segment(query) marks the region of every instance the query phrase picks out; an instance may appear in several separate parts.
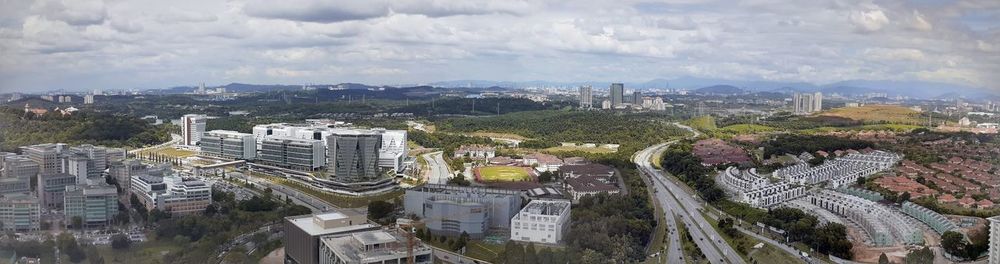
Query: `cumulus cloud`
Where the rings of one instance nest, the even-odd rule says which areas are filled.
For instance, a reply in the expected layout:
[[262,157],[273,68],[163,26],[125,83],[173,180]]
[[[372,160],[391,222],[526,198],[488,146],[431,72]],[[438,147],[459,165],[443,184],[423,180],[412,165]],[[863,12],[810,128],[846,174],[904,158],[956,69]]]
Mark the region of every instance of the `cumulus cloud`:
[[[0,93],[14,89],[159,88],[203,82],[312,83],[363,82],[374,84],[424,83],[452,79],[587,81],[638,81],[687,75],[710,78],[799,81],[823,84],[848,79],[888,79],[931,80],[991,87],[1000,81],[1000,48],[997,33],[967,26],[968,14],[999,13],[999,5],[980,0],[948,1],[932,7],[898,0],[836,0],[831,2],[754,0],[725,1],[701,0],[646,2],[603,0],[559,1],[416,0],[328,1],[305,0],[273,1],[176,0],[167,1],[11,0],[0,15]],[[996,17],[974,16],[977,25],[997,24]]]
[[889,20],[883,11],[878,9],[872,9],[868,10],[858,10],[853,12],[849,15],[849,19],[855,27],[856,31],[863,33],[869,33],[878,31],[888,24]]

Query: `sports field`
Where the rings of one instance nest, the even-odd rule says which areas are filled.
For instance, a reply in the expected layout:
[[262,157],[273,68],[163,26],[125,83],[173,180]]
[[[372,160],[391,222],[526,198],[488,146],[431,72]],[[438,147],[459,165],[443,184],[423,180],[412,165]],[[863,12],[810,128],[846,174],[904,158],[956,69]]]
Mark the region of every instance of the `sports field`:
[[510,166],[491,166],[487,167],[477,168],[475,173],[478,180],[484,182],[518,181],[524,181],[531,180],[531,176],[528,172],[526,168]]

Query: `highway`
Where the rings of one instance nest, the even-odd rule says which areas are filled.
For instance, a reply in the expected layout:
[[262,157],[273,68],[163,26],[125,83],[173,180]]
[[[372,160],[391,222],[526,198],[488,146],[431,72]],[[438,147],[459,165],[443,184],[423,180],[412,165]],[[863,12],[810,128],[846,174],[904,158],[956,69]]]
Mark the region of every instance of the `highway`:
[[[700,212],[705,209],[695,199],[696,194],[688,193],[663,172],[654,168],[651,163],[651,158],[657,157],[669,146],[677,142],[677,140],[652,146],[636,153],[634,160],[642,172],[652,178],[654,192],[664,209],[668,223],[671,224],[673,214],[678,213],[686,226],[694,241],[711,263],[745,263],[738,253],[722,239],[721,235],[711,226]],[[675,263],[675,259],[680,260],[679,235],[672,231],[669,235],[670,243],[667,254],[670,263]],[[689,130],[696,137],[701,134],[689,127],[674,123],[679,127]]]
[[449,178],[450,179],[452,174],[448,165],[443,158],[443,152],[441,151],[434,152],[421,155],[427,163],[429,168],[428,173],[428,183],[437,184],[446,184]]
[[127,153],[129,154],[133,154],[147,150],[151,149],[155,149],[169,146],[174,145],[180,143],[182,139],[181,135],[175,134],[171,134],[171,140],[167,142],[158,145],[150,146],[145,147],[136,149],[128,150]]

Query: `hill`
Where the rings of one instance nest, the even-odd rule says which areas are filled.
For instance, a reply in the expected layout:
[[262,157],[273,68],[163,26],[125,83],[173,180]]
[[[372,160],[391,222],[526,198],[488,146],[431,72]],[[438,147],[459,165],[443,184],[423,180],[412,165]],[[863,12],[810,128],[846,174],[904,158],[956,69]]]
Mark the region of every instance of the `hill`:
[[820,116],[828,116],[846,118],[863,122],[867,124],[878,123],[884,123],[905,124],[918,125],[922,124],[923,120],[920,113],[911,109],[905,107],[894,105],[867,105],[860,107],[848,107],[831,109],[818,114]]
[[711,86],[705,87],[695,90],[695,93],[702,94],[724,94],[728,95],[733,94],[741,94],[745,92],[737,87],[729,85],[715,85]]

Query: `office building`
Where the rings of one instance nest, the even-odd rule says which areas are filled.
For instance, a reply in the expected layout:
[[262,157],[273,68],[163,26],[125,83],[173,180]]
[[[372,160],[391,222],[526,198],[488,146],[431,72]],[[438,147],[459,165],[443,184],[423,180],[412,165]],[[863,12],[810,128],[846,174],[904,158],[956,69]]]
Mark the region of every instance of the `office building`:
[[811,93],[793,93],[793,103],[794,113],[799,114],[808,114],[817,112],[822,111],[822,105],[823,97],[821,92]]
[[199,155],[210,157],[239,160],[247,160],[256,158],[256,143],[252,134],[244,133],[240,133],[235,131],[221,130],[214,130],[203,133],[200,143]]
[[258,162],[268,165],[298,170],[311,171],[318,169],[326,165],[326,161],[325,148],[322,140],[293,138],[295,137],[275,136],[266,136],[261,145],[258,157]]
[[303,139],[322,140],[325,147],[327,138],[333,129],[326,125],[318,124],[300,124],[278,123],[271,124],[264,124],[254,126],[252,133],[258,149],[261,149],[264,139],[269,136],[284,137]]
[[59,209],[63,208],[65,190],[67,186],[75,186],[77,182],[77,178],[76,176],[64,173],[45,173],[38,176],[37,192],[41,202],[41,206],[46,208]]
[[129,160],[116,161],[112,162],[108,172],[110,177],[116,180],[119,187],[125,190],[130,190],[131,186],[131,176],[145,174],[149,168],[148,166],[144,165],[141,161],[133,159],[127,159]]
[[39,173],[58,173],[63,172],[63,164],[61,154],[70,147],[66,144],[58,143],[50,143],[48,144],[41,144],[21,147],[22,153],[39,165]]
[[176,215],[202,213],[211,202],[211,185],[196,179],[176,176],[156,176],[147,174],[132,176],[131,185],[131,190],[142,204],[148,210],[156,209]]
[[638,91],[634,91],[631,97],[628,98],[631,100],[628,102],[634,106],[641,106],[642,104],[642,93]]
[[110,167],[111,162],[117,161],[121,161],[126,159],[126,150],[122,148],[106,148],[106,157],[108,166]]
[[611,108],[617,108],[623,104],[624,88],[624,84],[620,83],[611,83],[610,88]]
[[471,238],[478,239],[483,237],[492,229],[508,230],[511,218],[518,212],[522,200],[519,192],[510,190],[429,184],[420,187],[408,189],[404,196],[404,211],[406,215],[415,215],[420,217],[432,233],[437,235],[458,236],[464,232],[469,234]]
[[293,216],[284,218],[284,229],[283,245],[285,245],[285,263],[296,264],[320,264],[320,257],[321,237],[333,235],[340,235],[368,231],[380,230],[380,226],[368,222],[366,212],[354,209],[337,209],[339,210],[309,215]]
[[593,107],[593,103],[592,88],[591,86],[580,86],[579,89],[579,100],[580,102],[579,107],[581,108],[588,109]]
[[38,198],[29,194],[7,194],[0,196],[0,226],[0,230],[17,232],[28,231],[36,231],[40,230],[40,214],[41,212]]
[[3,169],[1,176],[4,178],[25,178],[30,179],[36,176],[40,172],[40,167],[37,163],[25,156],[15,155],[6,155],[0,165]]
[[108,148],[86,144],[70,148],[69,152],[73,152],[80,153],[90,159],[93,165],[92,169],[98,172],[91,171],[89,175],[95,175],[95,174],[99,176],[101,172],[107,168],[109,161],[108,152]]
[[988,256],[988,264],[1000,264],[1000,216],[995,216],[993,217],[987,218],[989,226],[989,233]]
[[205,131],[207,120],[207,115],[188,114],[181,117],[182,138],[182,145],[193,146],[197,145]]
[[101,227],[109,225],[113,220],[118,211],[117,196],[117,192],[116,187],[101,183],[102,184],[75,186],[67,186],[64,196],[64,211],[66,219],[65,223],[67,227],[75,225],[75,218],[79,218],[84,227]]
[[327,148],[329,153],[328,162],[328,169],[332,180],[345,184],[366,183],[380,182],[391,177],[380,170],[378,163],[379,151],[382,147],[382,136],[379,132],[364,130],[345,130],[336,130],[327,140],[328,144]]
[[415,241],[411,252],[408,239],[397,231],[375,230],[332,235],[321,237],[320,254],[319,264],[374,263],[409,263],[410,254],[414,255],[412,263],[427,264],[433,263],[432,249],[419,241]]
[[407,136],[407,131],[403,130],[390,130],[376,129],[373,131],[381,133],[381,146],[378,152],[379,159],[378,161],[378,165],[382,170],[394,172],[398,174],[402,173],[404,169],[404,165],[405,160],[408,155]]
[[84,104],[94,104],[94,102],[95,96],[91,94],[86,94],[88,95],[84,95]]
[[523,242],[528,242],[552,244],[556,244],[560,242],[568,231],[570,216],[570,206],[571,202],[567,200],[534,200],[530,202],[510,220],[511,224],[511,240]]

